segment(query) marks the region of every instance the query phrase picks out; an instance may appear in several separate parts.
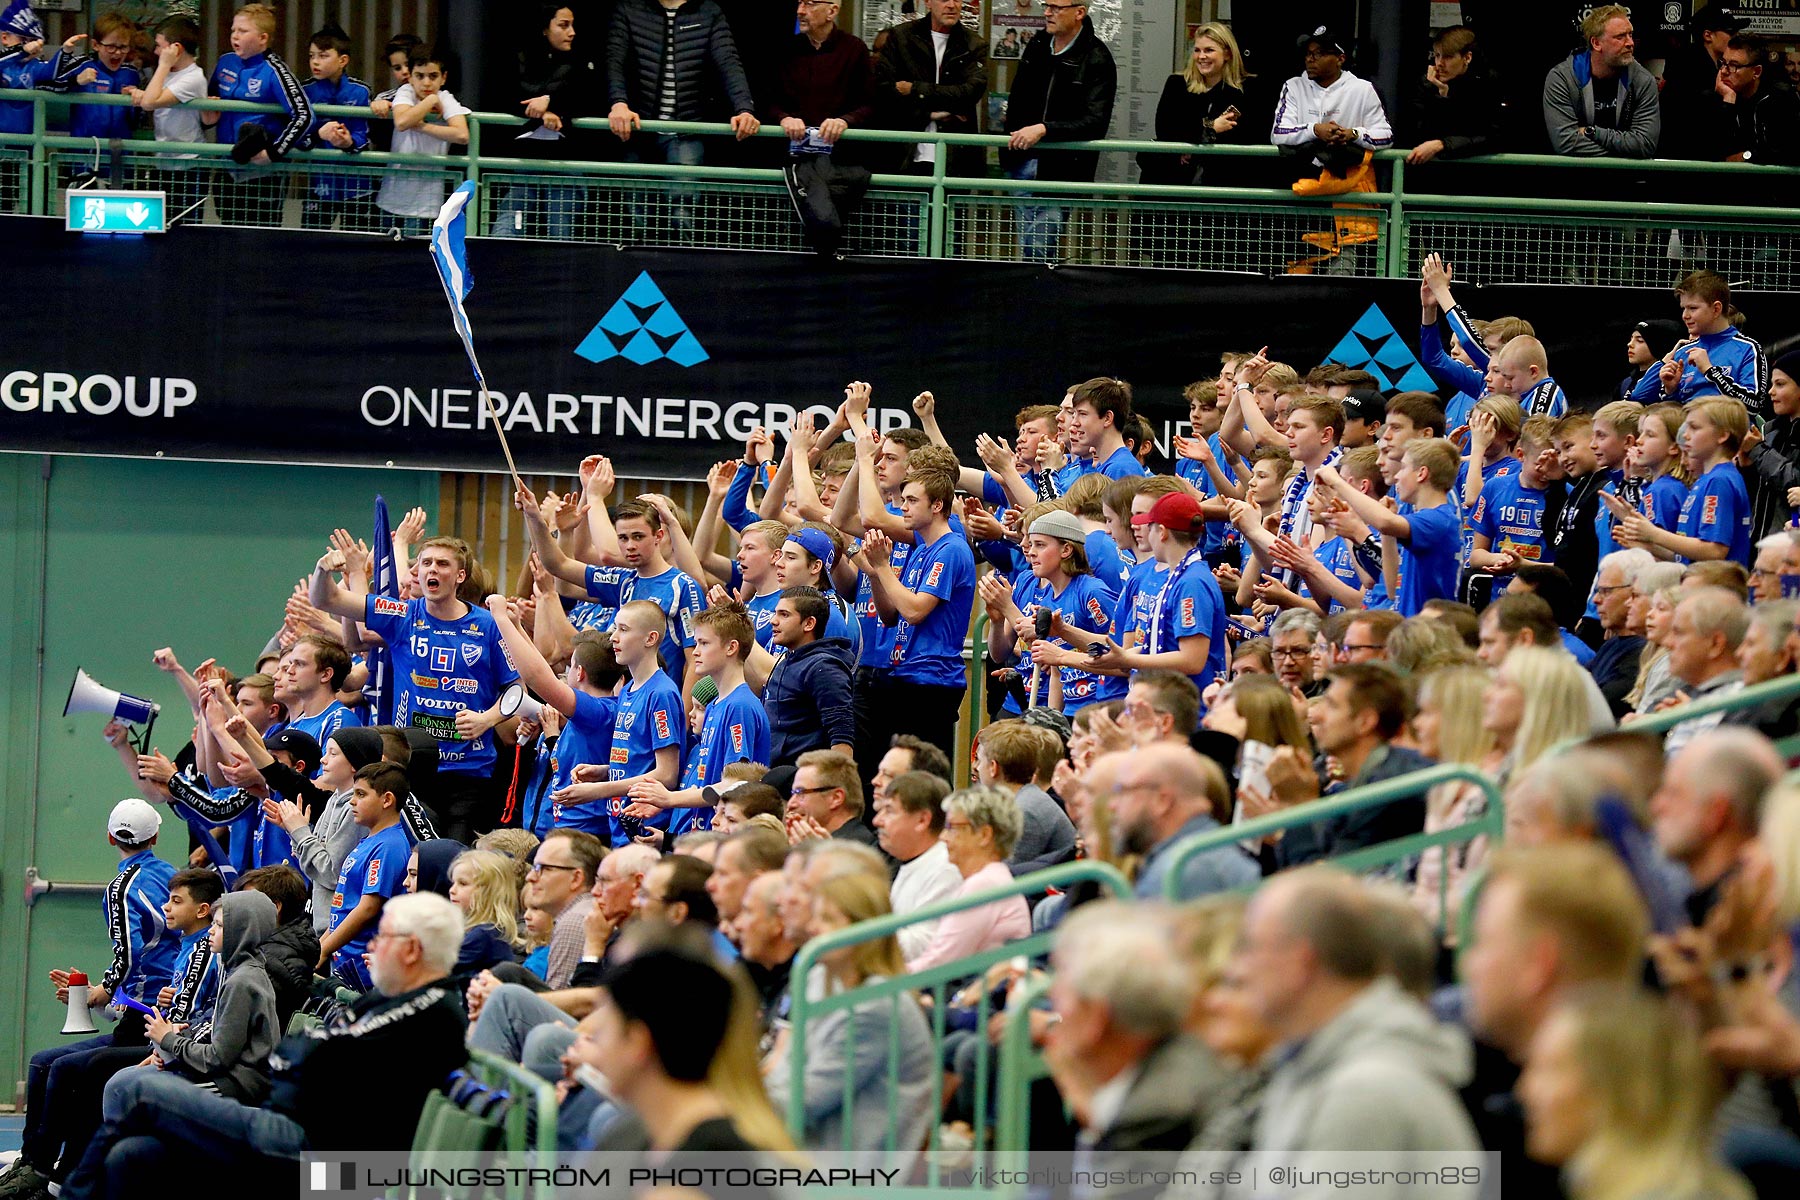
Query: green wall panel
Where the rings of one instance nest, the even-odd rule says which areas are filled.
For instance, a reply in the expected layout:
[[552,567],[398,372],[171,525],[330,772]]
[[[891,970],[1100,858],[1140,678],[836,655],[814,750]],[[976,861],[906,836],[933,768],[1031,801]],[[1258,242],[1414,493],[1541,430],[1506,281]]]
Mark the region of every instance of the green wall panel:
[[[102,882],[111,876],[117,852],[104,842],[103,817],[127,791],[116,756],[101,738],[99,716],[60,717],[69,682],[78,665],[108,686],[156,700],[163,706],[153,741],[171,756],[188,738],[192,722],[179,688],[150,662],[153,650],[169,644],[189,669],[210,655],[244,672],[276,627],[286,596],[324,550],[328,532],[339,525],[367,538],[374,494],[383,492],[396,515],[417,504],[436,514],[439,482],[436,473],[0,455],[0,663],[6,700],[0,724],[0,943],[10,970],[0,973],[0,1060],[10,1081],[23,1080],[26,1052],[57,1038],[63,1017],[45,977],[54,966],[103,971],[109,955],[98,898],[49,894],[27,911],[25,873],[29,865],[53,881]],[[183,827],[168,818],[163,856],[179,862],[187,843]],[[40,610],[43,668],[39,677]]]

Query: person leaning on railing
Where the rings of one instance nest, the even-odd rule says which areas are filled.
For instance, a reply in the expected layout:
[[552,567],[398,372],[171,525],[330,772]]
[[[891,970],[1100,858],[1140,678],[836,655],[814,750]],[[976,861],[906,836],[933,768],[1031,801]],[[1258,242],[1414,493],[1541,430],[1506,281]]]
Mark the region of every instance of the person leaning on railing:
[[1636,63],[1634,33],[1629,9],[1619,5],[1607,5],[1594,9],[1580,24],[1585,46],[1549,71],[1543,89],[1544,120],[1554,153],[1580,157],[1652,158],[1657,154],[1662,124],[1657,82],[1649,70]]
[[1433,41],[1433,65],[1418,79],[1405,112],[1406,134],[1415,140],[1406,160],[1410,166],[1440,158],[1490,153],[1495,147],[1501,123],[1501,96],[1491,76],[1479,68],[1475,33],[1467,27],[1459,25],[1439,32]]
[[[1244,85],[1247,78],[1240,49],[1228,26],[1210,22],[1195,29],[1190,59],[1182,72],[1168,76],[1155,113],[1155,140],[1194,144],[1251,144],[1253,131],[1244,111],[1248,106]],[[1141,182],[1151,184],[1191,184],[1201,181],[1201,166],[1193,156],[1143,152],[1137,156]],[[1217,167],[1209,167],[1212,182],[1219,183]]]
[[[977,108],[987,90],[988,47],[984,38],[961,23],[962,0],[927,0],[928,20],[902,21],[890,29],[886,46],[876,60],[874,80],[877,125],[893,129],[921,129],[928,132],[978,133]],[[893,151],[888,168],[907,173],[931,174],[938,155],[947,149],[925,141],[920,144],[880,148]],[[948,147],[948,174],[968,176],[983,174],[986,150],[983,146]],[[940,56],[935,45],[941,39],[945,45]]]

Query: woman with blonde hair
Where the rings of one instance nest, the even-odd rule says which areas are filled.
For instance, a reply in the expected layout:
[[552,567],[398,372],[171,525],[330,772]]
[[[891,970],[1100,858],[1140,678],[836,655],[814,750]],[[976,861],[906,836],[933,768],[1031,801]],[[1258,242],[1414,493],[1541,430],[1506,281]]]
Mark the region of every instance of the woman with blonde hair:
[[1476,659],[1461,636],[1453,626],[1433,618],[1416,616],[1402,621],[1389,635],[1385,644],[1387,660],[1396,670],[1409,675],[1440,666],[1473,664]]
[[470,850],[459,853],[450,865],[449,899],[463,912],[466,932],[456,971],[481,971],[499,962],[512,962],[523,948],[520,927],[519,898],[514,860],[497,851]]
[[1712,1152],[1714,1116],[1721,1094],[1720,1080],[1689,1026],[1665,1003],[1628,984],[1582,988],[1561,1005],[1535,1034],[1517,1089],[1527,1120],[1526,1150],[1534,1159],[1560,1167],[1571,1200],[1745,1200],[1753,1194],[1743,1180],[1719,1164]]
[[[1204,729],[1238,739],[1239,745],[1236,767],[1236,787],[1261,794],[1270,792],[1265,769],[1276,748],[1291,746],[1309,761],[1313,752],[1310,736],[1292,693],[1272,675],[1246,674],[1225,687],[1208,709],[1201,722]],[[1242,819],[1242,800],[1234,807],[1233,824]]]
[[[1416,712],[1410,724],[1418,751],[1437,762],[1473,765],[1492,777],[1499,770],[1502,757],[1493,732],[1484,725],[1483,716],[1493,679],[1491,671],[1479,666],[1452,666],[1430,671],[1419,681]],[[1484,835],[1459,845],[1428,848],[1420,858],[1412,893],[1413,904],[1440,931],[1447,945],[1454,945],[1455,921],[1465,890],[1484,859],[1489,839]],[[1431,834],[1466,824],[1485,815],[1488,800],[1483,789],[1470,782],[1439,784],[1428,792],[1424,833]]]
[[1625,699],[1638,714],[1650,712],[1679,689],[1681,681],[1673,675],[1669,659],[1674,612],[1682,597],[1681,580],[1683,569],[1679,564],[1659,563],[1647,569],[1636,586],[1643,589],[1646,597],[1644,612],[1646,645],[1641,660],[1636,686]]
[[1502,784],[1513,774],[1530,766],[1557,744],[1572,737],[1583,736],[1590,730],[1591,717],[1585,672],[1567,652],[1524,645],[1510,651],[1488,690],[1482,725],[1493,737],[1495,746],[1503,755],[1497,774]]
[[[824,1012],[806,1022],[803,1094],[797,1099],[803,1114],[803,1144],[821,1151],[882,1152],[888,1160],[906,1159],[923,1144],[933,1118],[933,1053],[925,1018],[912,994],[896,993]],[[863,872],[830,877],[814,887],[809,937],[817,940],[891,913],[887,883]],[[907,973],[896,937],[890,933],[842,944],[820,955],[827,994],[850,992]],[[786,1111],[794,1104],[792,1070],[785,1041],[763,1072],[776,1111]]]
[[[1245,122],[1246,93],[1242,54],[1229,27],[1213,21],[1195,30],[1190,57],[1182,73],[1168,77],[1155,113],[1155,140],[1191,144],[1249,144],[1252,132]],[[1187,185],[1199,182],[1200,170],[1194,156],[1165,153],[1143,153],[1138,156],[1142,183]]]

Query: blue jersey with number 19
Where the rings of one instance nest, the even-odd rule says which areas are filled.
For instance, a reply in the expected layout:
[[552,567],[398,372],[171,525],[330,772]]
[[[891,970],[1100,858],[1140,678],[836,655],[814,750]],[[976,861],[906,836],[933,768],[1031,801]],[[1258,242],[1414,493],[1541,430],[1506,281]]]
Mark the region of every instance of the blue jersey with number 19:
[[441,620],[431,615],[423,599],[403,600],[373,595],[366,597],[364,624],[384,638],[392,654],[397,688],[394,720],[397,725],[423,728],[439,742],[439,771],[485,775],[491,771],[496,757],[491,731],[469,741],[456,731],[455,714],[461,710],[487,711],[518,676],[491,615],[484,609],[471,607],[457,620]]

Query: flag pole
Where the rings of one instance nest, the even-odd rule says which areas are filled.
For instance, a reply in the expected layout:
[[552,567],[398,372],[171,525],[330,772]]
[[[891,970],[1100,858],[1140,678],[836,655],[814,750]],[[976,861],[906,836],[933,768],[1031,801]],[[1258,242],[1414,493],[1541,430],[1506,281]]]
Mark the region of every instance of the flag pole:
[[466,261],[465,234],[468,204],[475,198],[476,182],[471,179],[458,186],[445,201],[432,227],[429,250],[450,308],[454,326],[465,348],[485,411],[495,430],[516,492],[524,487],[475,350],[472,329],[463,303],[473,285]]

